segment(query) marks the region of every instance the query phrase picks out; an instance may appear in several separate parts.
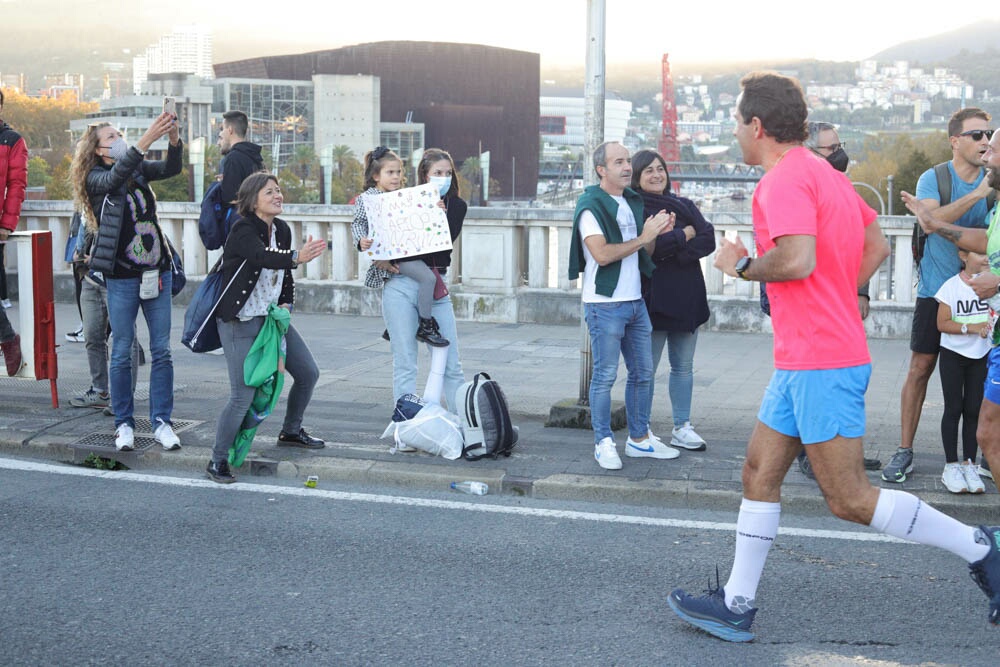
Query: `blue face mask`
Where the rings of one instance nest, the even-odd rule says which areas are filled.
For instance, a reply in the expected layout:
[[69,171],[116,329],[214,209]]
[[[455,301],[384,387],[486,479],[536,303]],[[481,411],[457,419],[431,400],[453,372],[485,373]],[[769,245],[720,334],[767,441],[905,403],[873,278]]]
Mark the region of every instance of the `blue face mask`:
[[444,197],[450,189],[452,182],[452,176],[431,176],[428,181],[437,187],[441,196]]

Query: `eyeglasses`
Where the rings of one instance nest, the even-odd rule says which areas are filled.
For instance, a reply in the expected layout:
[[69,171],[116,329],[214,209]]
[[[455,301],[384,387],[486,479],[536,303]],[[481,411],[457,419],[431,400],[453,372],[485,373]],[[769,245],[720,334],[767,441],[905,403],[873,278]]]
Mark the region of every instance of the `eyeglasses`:
[[991,139],[994,132],[993,128],[985,130],[971,130],[962,132],[957,136],[968,136],[975,142],[981,141],[984,136],[988,139]]
[[832,152],[835,152],[840,149],[846,149],[846,142],[842,142],[824,146],[817,146],[816,149],[819,150],[828,150]]

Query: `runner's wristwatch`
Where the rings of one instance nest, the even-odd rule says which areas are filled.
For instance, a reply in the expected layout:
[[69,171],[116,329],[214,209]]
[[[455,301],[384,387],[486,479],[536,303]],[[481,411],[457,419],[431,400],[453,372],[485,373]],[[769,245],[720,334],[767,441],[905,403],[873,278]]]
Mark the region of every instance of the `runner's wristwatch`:
[[745,274],[749,267],[751,263],[751,258],[748,256],[744,256],[738,260],[735,266],[735,270],[737,274],[741,279],[746,280],[750,280]]

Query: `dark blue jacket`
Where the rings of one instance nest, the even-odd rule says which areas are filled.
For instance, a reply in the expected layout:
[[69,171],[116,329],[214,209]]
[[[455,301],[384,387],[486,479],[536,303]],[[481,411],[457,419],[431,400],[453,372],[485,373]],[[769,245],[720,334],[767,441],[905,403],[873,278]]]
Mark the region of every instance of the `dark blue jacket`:
[[[662,210],[676,214],[675,229],[658,237],[652,258],[656,268],[650,278],[643,278],[643,295],[654,330],[693,332],[699,326],[708,320],[710,315],[704,278],[699,260],[711,254],[716,249],[715,230],[691,200],[667,192],[663,196],[640,191],[644,206],[644,216],[648,218]],[[695,229],[695,236],[687,242],[683,228],[690,226]]]

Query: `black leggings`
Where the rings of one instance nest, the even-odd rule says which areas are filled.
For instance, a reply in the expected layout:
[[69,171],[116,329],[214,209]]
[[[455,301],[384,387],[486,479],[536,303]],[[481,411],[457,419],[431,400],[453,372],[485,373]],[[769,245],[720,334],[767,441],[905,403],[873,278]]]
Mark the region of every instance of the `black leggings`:
[[942,440],[947,464],[958,462],[957,444],[959,421],[962,422],[963,453],[962,460],[976,461],[978,445],[976,434],[979,412],[983,398],[987,367],[988,354],[979,359],[971,359],[946,348],[942,347],[940,351],[939,373],[944,401],[944,410],[941,423]]

